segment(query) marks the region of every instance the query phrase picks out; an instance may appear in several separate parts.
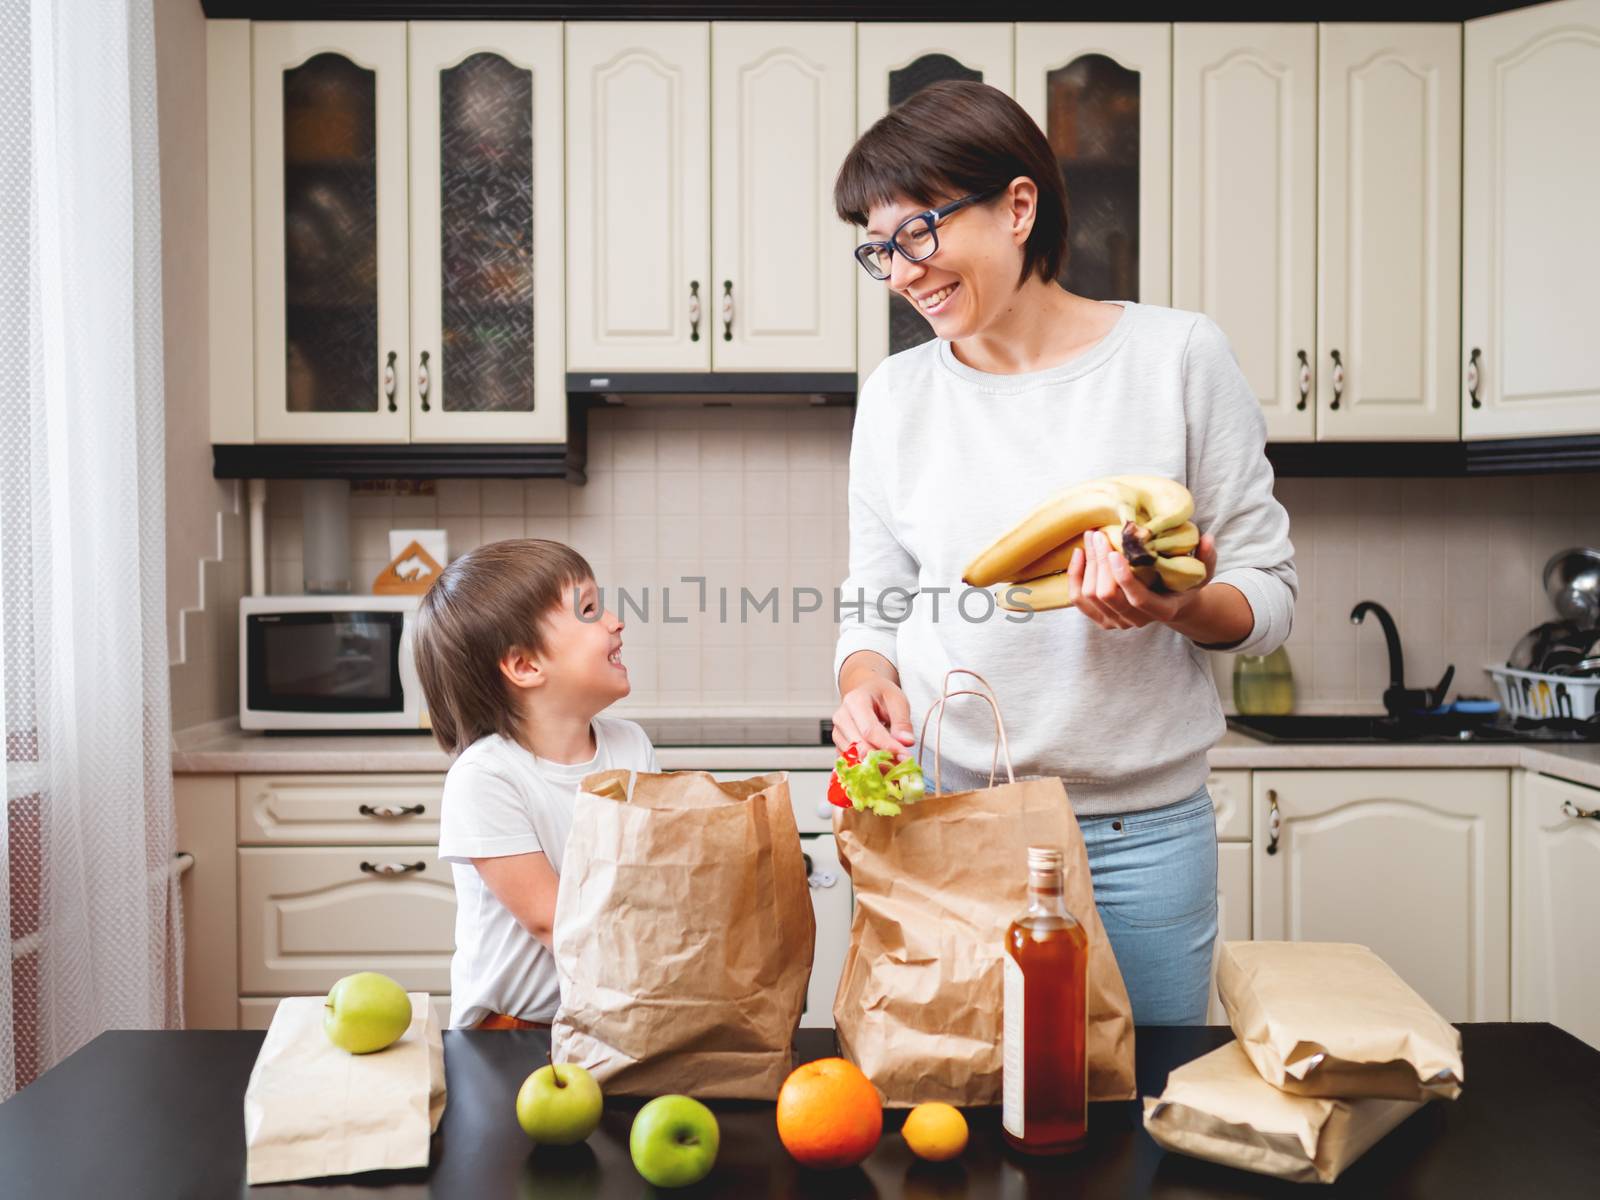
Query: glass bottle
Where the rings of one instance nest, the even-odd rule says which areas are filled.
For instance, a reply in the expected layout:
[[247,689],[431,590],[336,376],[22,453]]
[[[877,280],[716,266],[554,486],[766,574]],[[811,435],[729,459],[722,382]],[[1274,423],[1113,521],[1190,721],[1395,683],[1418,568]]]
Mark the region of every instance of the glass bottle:
[[1233,672],[1233,690],[1235,709],[1240,715],[1285,715],[1292,712],[1295,700],[1294,681],[1286,647],[1281,646],[1266,656],[1236,655]]
[[1082,1147],[1087,1133],[1087,1068],[1086,975],[1088,948],[1085,930],[1065,907],[1062,851],[1053,847],[1028,847],[1028,907],[1007,929],[1004,960],[1003,1090],[1002,1130],[1008,1144],[1029,1154],[1063,1154]]

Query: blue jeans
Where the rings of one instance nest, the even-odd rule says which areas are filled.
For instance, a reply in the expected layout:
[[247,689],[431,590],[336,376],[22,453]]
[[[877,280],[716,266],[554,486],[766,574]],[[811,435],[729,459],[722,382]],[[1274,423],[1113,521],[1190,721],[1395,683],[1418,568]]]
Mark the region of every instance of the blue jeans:
[[1206,1023],[1213,945],[1217,935],[1217,849],[1213,803],[1204,787],[1188,799],[1156,809],[1130,814],[1079,819],[1090,863],[1095,901],[1129,993],[1136,1025],[1193,1025]]

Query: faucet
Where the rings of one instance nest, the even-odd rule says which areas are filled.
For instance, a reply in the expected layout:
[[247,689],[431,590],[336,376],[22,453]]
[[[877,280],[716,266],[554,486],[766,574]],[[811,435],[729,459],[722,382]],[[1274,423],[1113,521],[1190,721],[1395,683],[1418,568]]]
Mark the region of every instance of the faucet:
[[1386,640],[1389,662],[1390,683],[1383,696],[1385,708],[1391,718],[1416,715],[1419,710],[1431,709],[1443,703],[1454,674],[1454,664],[1448,666],[1437,685],[1431,689],[1409,689],[1405,686],[1403,653],[1397,628],[1390,614],[1380,603],[1364,599],[1351,610],[1350,619],[1353,624],[1361,624],[1369,612],[1377,616]]

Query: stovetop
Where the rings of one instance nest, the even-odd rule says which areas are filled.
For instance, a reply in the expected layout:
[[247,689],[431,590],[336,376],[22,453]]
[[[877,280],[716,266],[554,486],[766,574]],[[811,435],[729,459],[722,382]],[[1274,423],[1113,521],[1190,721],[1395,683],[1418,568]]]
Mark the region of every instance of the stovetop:
[[656,747],[771,746],[831,746],[831,721],[826,718],[757,717],[733,719],[685,717],[681,718],[635,719]]

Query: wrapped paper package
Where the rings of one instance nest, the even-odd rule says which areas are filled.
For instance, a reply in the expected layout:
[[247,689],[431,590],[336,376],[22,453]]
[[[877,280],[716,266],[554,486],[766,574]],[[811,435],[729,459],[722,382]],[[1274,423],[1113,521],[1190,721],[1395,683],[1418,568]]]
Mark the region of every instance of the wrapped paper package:
[[553,932],[562,1003],[553,1025],[554,1058],[588,1068],[609,1096],[691,1092],[698,1097],[774,1099],[791,1068],[792,1041],[804,1006],[814,949],[814,914],[785,772],[729,782],[698,772],[651,774],[617,770],[588,776],[580,789],[560,877]]
[[1144,1127],[1163,1148],[1223,1164],[1296,1182],[1330,1182],[1386,1134],[1423,1106],[1421,1102],[1375,1099],[1348,1100],[1297,1096],[1278,1090],[1261,1078],[1237,1040],[1172,1071],[1161,1097],[1144,1099]]
[[443,1047],[437,1019],[425,993],[411,993],[412,1021],[404,1036],[384,1050],[356,1056],[332,1044],[323,1029],[326,997],[290,997],[279,1003],[251,1074],[244,1101],[248,1181],[251,1185],[389,1169],[425,1168],[429,1162],[431,1136],[442,1116],[446,1101]]
[[[1134,1034],[1130,1001],[1094,901],[1085,845],[1061,780],[1032,777],[972,791],[932,796],[889,818],[845,809],[834,816],[839,859],[851,877],[855,903],[850,940],[833,1009],[840,1051],[866,1073],[891,1107],[909,1107],[928,1100],[968,1106],[998,1104],[1001,1099],[1004,937],[1012,920],[1027,907],[1027,847],[1054,846],[1063,850],[1066,905],[1088,936],[1087,1004],[1088,1088],[1090,1100],[1125,1100],[1134,1098]],[[950,691],[947,677],[945,695],[929,711],[930,718],[952,696],[974,695],[994,704],[992,692]],[[1005,738],[996,705],[997,758]]]
[[1460,1033],[1368,948],[1341,942],[1224,942],[1218,956],[1217,987],[1234,1033],[1264,1081],[1297,1095],[1349,1098],[1368,1097],[1414,1100],[1457,1097],[1464,1079]]

